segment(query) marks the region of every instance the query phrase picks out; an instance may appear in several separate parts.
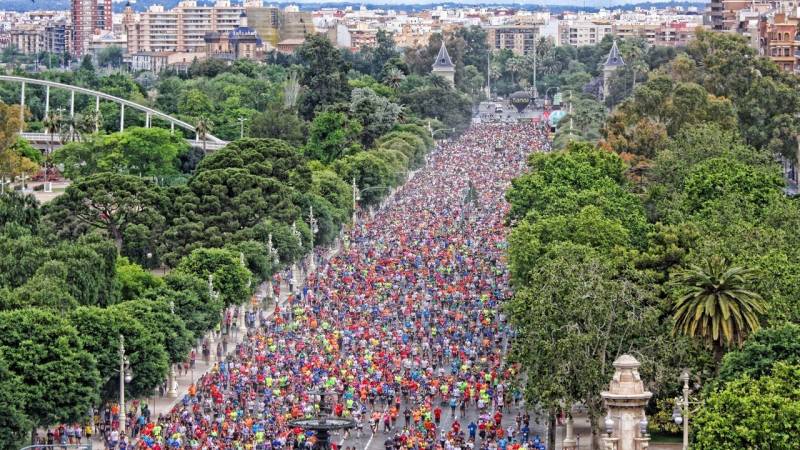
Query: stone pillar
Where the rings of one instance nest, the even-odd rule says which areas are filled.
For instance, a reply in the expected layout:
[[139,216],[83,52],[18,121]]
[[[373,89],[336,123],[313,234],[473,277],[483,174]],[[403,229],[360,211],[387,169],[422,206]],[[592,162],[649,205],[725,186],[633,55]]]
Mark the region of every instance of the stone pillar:
[[641,432],[641,423],[645,416],[644,408],[653,394],[645,390],[638,371],[640,364],[635,358],[629,355],[621,355],[613,364],[616,370],[610,383],[609,390],[601,393],[608,410],[608,415],[606,420],[611,419],[611,434],[604,439],[606,448],[618,450],[644,450],[648,447],[649,437]]
[[574,431],[574,425],[573,418],[568,416],[566,423],[565,437],[562,446],[563,450],[576,450],[577,446],[577,442],[575,438]]

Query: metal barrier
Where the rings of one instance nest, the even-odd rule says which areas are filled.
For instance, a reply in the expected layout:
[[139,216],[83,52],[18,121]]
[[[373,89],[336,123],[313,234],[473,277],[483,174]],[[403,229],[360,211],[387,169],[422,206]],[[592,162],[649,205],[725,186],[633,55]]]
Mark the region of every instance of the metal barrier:
[[87,450],[92,450],[92,443],[86,444],[55,444],[47,445],[43,444],[39,445],[33,445],[25,446],[19,450],[27,450],[50,449],[64,449]]

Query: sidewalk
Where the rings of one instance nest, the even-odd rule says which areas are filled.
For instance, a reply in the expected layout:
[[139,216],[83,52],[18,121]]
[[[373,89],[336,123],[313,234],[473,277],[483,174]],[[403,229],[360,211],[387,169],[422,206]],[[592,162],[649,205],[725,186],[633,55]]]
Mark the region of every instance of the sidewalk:
[[[141,404],[147,404],[153,418],[157,418],[161,414],[169,412],[188,392],[189,386],[213,368],[218,361],[215,354],[207,364],[199,347],[195,347],[196,356],[195,367],[184,374],[182,369],[176,372],[177,388],[177,397],[171,398],[166,395],[161,396],[155,391],[152,397],[139,399]],[[243,310],[252,307],[248,305],[241,305],[240,310],[240,316],[233,320],[226,356],[234,352],[236,346],[246,338],[247,332],[242,318]],[[277,303],[283,310],[289,296],[289,287],[286,281],[281,282],[280,296],[277,302],[273,301],[264,310],[260,307],[256,308],[256,317],[260,317],[261,312],[265,310],[267,318],[272,318]],[[341,239],[337,239],[332,248],[330,248],[325,256],[326,261],[336,255],[343,247]],[[261,305],[267,293],[267,282],[263,282],[255,291],[255,295]],[[94,433],[91,441],[94,448],[106,448],[102,437],[99,433]],[[298,291],[303,287],[307,273],[298,269]],[[221,336],[210,331],[205,337],[207,338],[214,333],[214,343],[219,342]],[[133,400],[126,401],[128,409]]]

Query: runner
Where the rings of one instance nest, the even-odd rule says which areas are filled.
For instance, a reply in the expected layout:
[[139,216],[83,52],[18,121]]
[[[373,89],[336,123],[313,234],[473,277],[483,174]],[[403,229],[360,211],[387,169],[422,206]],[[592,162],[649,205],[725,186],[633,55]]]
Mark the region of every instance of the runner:
[[[532,125],[483,125],[470,128],[457,140],[439,147],[429,156],[427,165],[398,191],[389,205],[349,232],[350,245],[327,262],[320,257],[317,272],[308,275],[305,285],[272,320],[257,328],[217,367],[196,381],[185,398],[167,414],[139,423],[138,448],[235,449],[292,449],[313,447],[315,435],[287,425],[293,419],[313,416],[325,408],[339,417],[354,418],[359,425],[353,436],[341,435],[331,440],[339,446],[355,445],[365,421],[370,420],[375,446],[399,450],[446,448],[527,448],[527,436],[518,444],[504,428],[502,410],[517,393],[508,388],[516,370],[502,363],[508,329],[499,305],[511,295],[505,266],[504,193],[510,181],[521,169],[529,152],[549,150],[545,133]],[[327,405],[322,405],[318,391],[325,392]],[[397,416],[403,414],[402,429]]]

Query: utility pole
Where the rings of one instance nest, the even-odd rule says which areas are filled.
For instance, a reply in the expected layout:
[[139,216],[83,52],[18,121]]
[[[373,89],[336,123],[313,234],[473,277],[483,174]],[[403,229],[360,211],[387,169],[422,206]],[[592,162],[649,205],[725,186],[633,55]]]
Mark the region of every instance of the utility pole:
[[[533,91],[534,103],[535,105],[535,100],[538,96],[537,87],[537,44],[538,36],[535,35],[539,33],[535,33],[533,41]],[[538,31],[538,27],[536,30]]]
[[491,100],[491,84],[490,86],[491,80],[491,72],[490,68],[491,52],[491,48],[487,48],[487,81],[486,88],[487,100]]
[[240,138],[241,140],[244,136],[244,130],[243,125],[244,123],[247,119],[243,117],[240,117],[237,119],[240,124]]
[[570,98],[569,111],[570,121],[569,125],[570,135],[572,138],[573,134],[573,117],[572,115],[573,111],[572,90],[570,90]]

